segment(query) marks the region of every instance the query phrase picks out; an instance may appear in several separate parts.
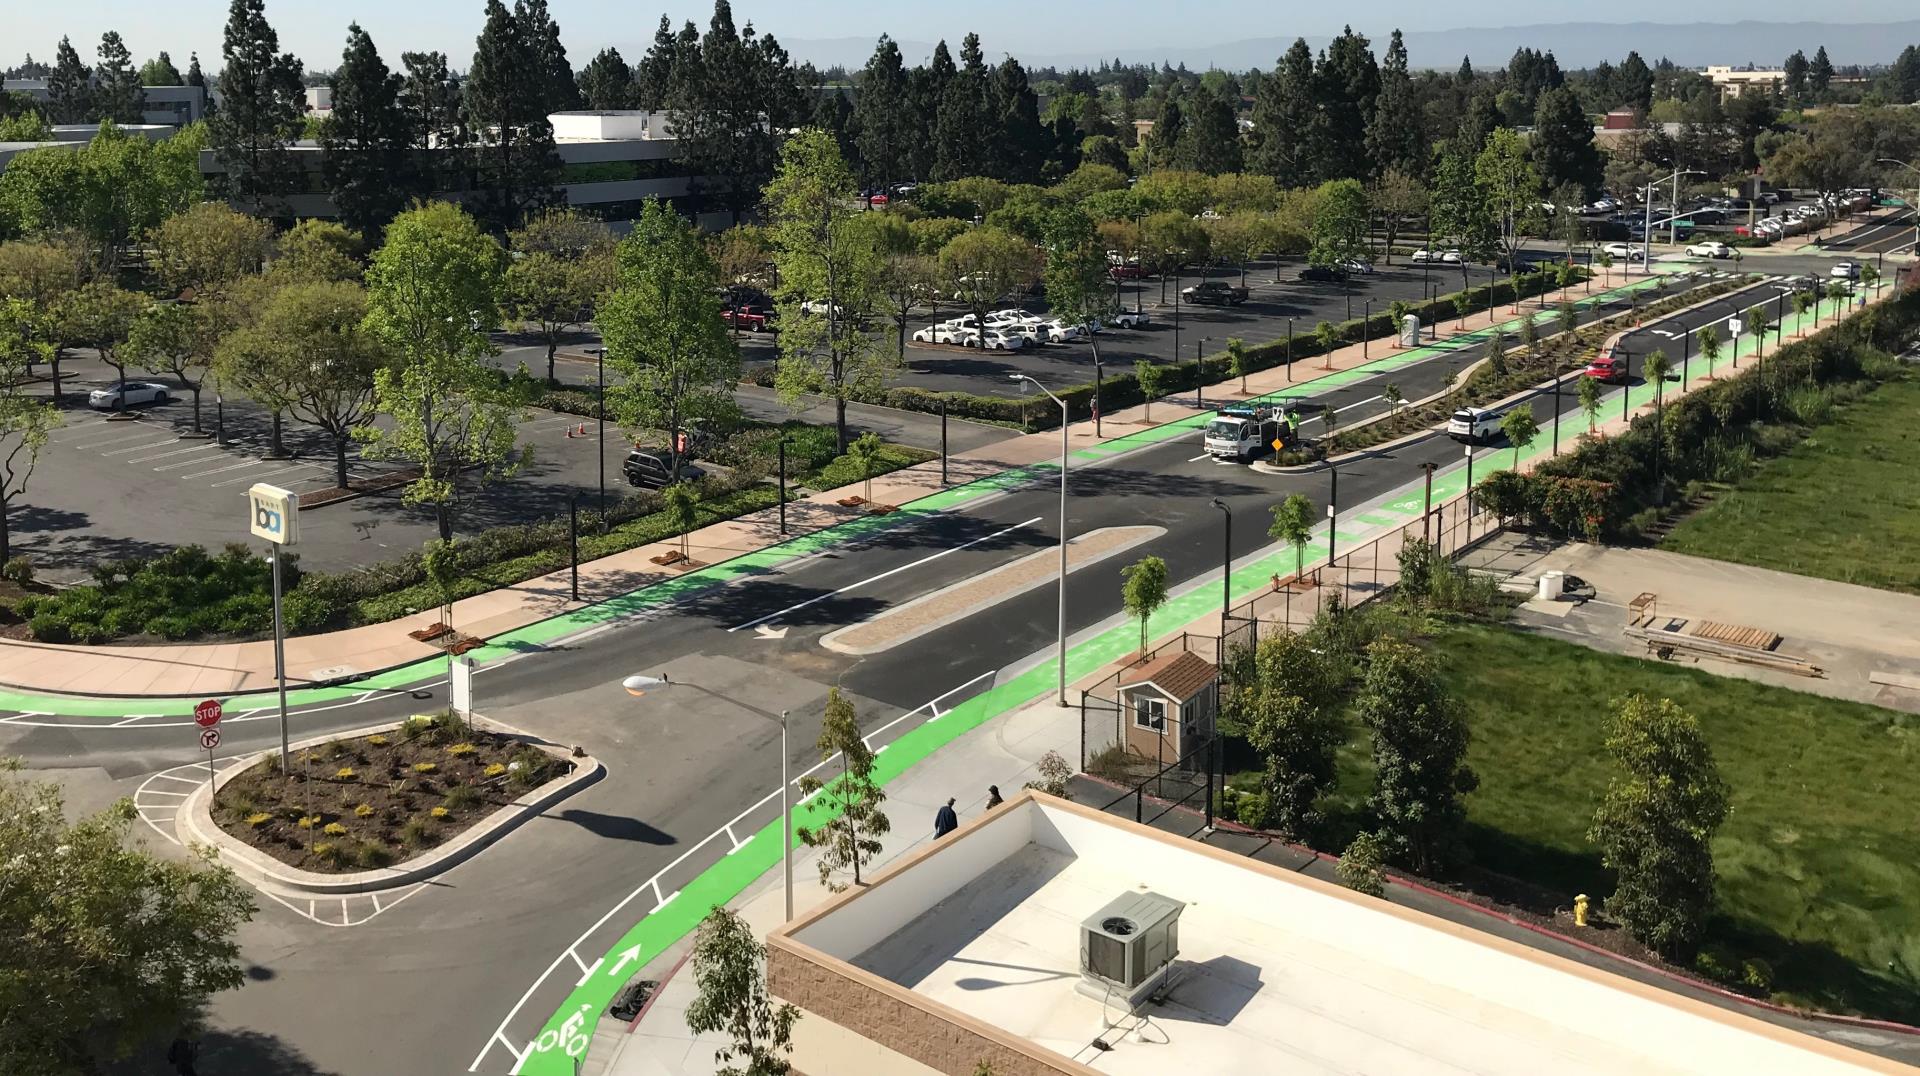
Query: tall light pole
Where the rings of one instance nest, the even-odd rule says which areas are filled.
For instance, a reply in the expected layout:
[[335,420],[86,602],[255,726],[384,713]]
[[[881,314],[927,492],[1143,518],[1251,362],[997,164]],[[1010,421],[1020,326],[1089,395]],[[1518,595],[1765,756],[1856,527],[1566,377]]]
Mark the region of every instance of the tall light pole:
[[[786,920],[791,921],[793,917],[792,855],[793,831],[791,816],[792,805],[789,742],[789,711],[782,709],[777,718],[780,729],[781,782],[780,793],[783,836],[782,849],[783,882]],[[654,676],[642,674],[624,678],[622,687],[633,697],[642,697],[651,690],[668,688],[674,685],[665,674]],[[701,692],[769,720],[776,720],[772,713],[703,687],[682,682],[680,686]]]
[[[1920,185],[1914,189],[1915,201],[1909,204],[1915,215],[1914,221],[1915,239],[1915,251],[1916,257],[1920,257]],[[1920,177],[1920,168],[1897,159],[1881,158],[1876,163],[1892,164]]]
[[1066,591],[1068,568],[1068,519],[1067,510],[1069,449],[1069,412],[1067,403],[1029,375],[1016,373],[1010,375],[1010,380],[1029,382],[1061,407],[1062,454],[1060,462],[1059,561],[1057,624],[1057,702],[1062,707],[1067,706],[1066,683],[1067,650],[1066,615]]
[[1231,606],[1231,538],[1232,512],[1230,506],[1217,497],[1210,501],[1211,506],[1225,513],[1225,522],[1223,526],[1222,606],[1221,617],[1221,652],[1224,657],[1228,628],[1228,617]]
[[[1669,176],[1653,181],[1644,188],[1642,250],[1643,277],[1652,275],[1650,250],[1652,235],[1652,201],[1654,192],[1660,184],[1672,180],[1674,184],[1673,204],[1670,208],[1672,215],[1668,221],[1677,229],[1678,206],[1677,189],[1678,178],[1683,175],[1704,175],[1701,171],[1681,169]],[[1629,244],[1628,270],[1631,268],[1631,244]],[[1673,232],[1670,228],[1670,241],[1673,237]]]
[[604,357],[606,349],[601,347],[586,349],[596,357],[597,384],[596,411],[598,446],[598,488],[597,507],[601,528],[605,529],[606,521],[605,432],[604,375]]

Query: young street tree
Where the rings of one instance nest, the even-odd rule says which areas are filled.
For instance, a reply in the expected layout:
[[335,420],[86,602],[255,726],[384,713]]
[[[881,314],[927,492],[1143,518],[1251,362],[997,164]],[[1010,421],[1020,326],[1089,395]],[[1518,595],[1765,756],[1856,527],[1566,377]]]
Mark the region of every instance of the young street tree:
[[1578,392],[1579,404],[1589,423],[1589,437],[1594,434],[1601,405],[1601,390],[1598,382],[1595,378],[1581,377]]
[[[775,1004],[767,988],[764,971],[766,951],[751,928],[738,914],[723,906],[715,906],[698,928],[691,958],[691,969],[698,994],[686,1009],[686,1025],[695,1035],[716,1033],[728,1036],[732,1043],[714,1054],[722,1076],[781,1076],[791,1070],[785,1055],[791,1052],[791,1032],[800,1012],[793,1004]],[[745,1063],[743,1067],[730,1066],[737,1058]]]
[[1273,518],[1269,530],[1269,537],[1286,542],[1294,547],[1296,552],[1296,578],[1304,576],[1304,550],[1311,538],[1316,517],[1313,503],[1305,495],[1296,493],[1291,495],[1271,509]]
[[263,0],[232,0],[223,44],[224,67],[219,77],[220,106],[207,121],[212,148],[221,162],[227,194],[244,205],[272,209],[299,177],[290,147],[301,131],[305,108],[301,62],[290,53],[280,53],[277,34],[265,17]]
[[1729,812],[1728,794],[1697,721],[1670,700],[1631,695],[1609,719],[1605,746],[1621,774],[1610,781],[1587,838],[1600,846],[1603,863],[1617,874],[1617,886],[1604,905],[1635,937],[1668,958],[1687,958],[1698,944],[1714,899],[1714,871],[1710,844],[1714,832]]
[[837,451],[844,454],[847,444],[846,401],[858,392],[879,390],[899,363],[893,352],[858,324],[873,304],[881,260],[871,228],[857,224],[853,177],[829,132],[809,127],[790,139],[782,149],[778,171],[765,193],[779,284],[776,298],[780,320],[778,393],[791,405],[808,392],[820,392],[835,399]]
[[1127,614],[1139,620],[1141,638],[1139,655],[1143,660],[1148,650],[1150,617],[1167,601],[1169,585],[1168,569],[1165,561],[1156,556],[1148,556],[1122,569],[1123,585],[1122,589],[1123,607]]
[[841,773],[830,784],[809,774],[798,781],[810,815],[823,816],[821,825],[796,827],[796,836],[806,846],[823,849],[817,862],[821,883],[837,893],[847,887],[833,878],[835,872],[852,869],[852,885],[861,886],[861,867],[882,849],[878,838],[890,832],[890,822],[880,808],[887,797],[874,773],[875,755],[862,738],[854,705],[835,687],[830,690],[818,745],[823,762],[839,756]]
[[448,203],[429,203],[396,217],[367,274],[368,309],[365,326],[394,363],[375,372],[376,409],[394,419],[391,429],[364,425],[356,432],[376,458],[404,460],[420,473],[405,489],[404,503],[432,506],[443,543],[452,540],[457,515],[466,502],[462,476],[473,470],[481,483],[512,476],[527,458],[516,441],[522,403],[483,360],[490,347],[485,330],[496,322],[495,297],[501,275],[502,251],[461,209]]
[[718,271],[703,242],[687,220],[658,200],[651,200],[616,250],[616,283],[601,304],[598,321],[606,346],[605,362],[621,376],[608,390],[608,406],[623,428],[633,434],[651,433],[663,437],[671,459],[672,480],[678,482],[685,453],[676,434],[689,434],[698,425],[714,430],[730,425],[739,415],[731,390],[739,372],[739,352],[720,316]]
[[357,429],[373,419],[375,374],[386,365],[382,352],[365,326],[366,294],[356,282],[299,279],[272,292],[249,322],[222,340],[218,364],[224,384],[233,385],[276,412],[290,414],[325,431],[334,445],[334,481],[340,489],[348,488],[347,450]]
[[[508,318],[531,325],[546,348],[546,377],[549,384],[556,384],[556,352],[566,332],[592,317],[595,300],[613,283],[614,239],[606,226],[569,209],[550,209],[537,214],[522,227],[509,233],[508,242],[513,254],[503,278],[502,307]],[[660,204],[650,199],[644,209],[650,212]]]
[[1500,427],[1513,449],[1513,469],[1517,471],[1520,453],[1531,445],[1538,436],[1539,427],[1529,407],[1517,406],[1507,412],[1501,419]]
[[1261,783],[1267,798],[1265,823],[1291,841],[1307,839],[1320,819],[1316,801],[1335,783],[1337,753],[1347,736],[1340,714],[1342,701],[1338,674],[1303,636],[1289,633],[1261,641],[1254,654],[1251,681],[1234,691],[1233,706],[1246,731],[1248,742],[1262,755],[1264,766]]
[[[196,851],[184,859],[156,856],[131,843],[135,812],[127,800],[68,823],[58,785],[21,779],[13,762],[0,769],[0,862],[1,976],[10,1010],[0,1042],[0,1070],[12,1073],[95,1072],[199,1017],[214,995],[245,983],[235,932],[255,911],[250,889],[227,868]],[[33,1018],[12,1019],[30,1000]]]
[[39,319],[27,299],[0,299],[0,565],[10,559],[10,512],[25,492],[49,432],[62,423],[58,407],[23,391],[30,368],[37,363],[51,362],[54,348],[40,337]]
[[1429,874],[1446,863],[1466,814],[1460,798],[1477,787],[1477,778],[1465,762],[1470,735],[1460,704],[1449,696],[1430,660],[1417,647],[1394,638],[1373,643],[1354,709],[1371,733],[1376,785],[1368,803],[1397,856],[1421,874]]

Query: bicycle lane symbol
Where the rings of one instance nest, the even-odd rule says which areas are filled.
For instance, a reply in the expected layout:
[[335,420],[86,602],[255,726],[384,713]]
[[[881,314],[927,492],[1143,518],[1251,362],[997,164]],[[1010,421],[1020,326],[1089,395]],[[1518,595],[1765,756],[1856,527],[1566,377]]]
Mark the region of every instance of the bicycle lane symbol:
[[585,1032],[586,1014],[591,1006],[583,1005],[557,1028],[550,1027],[544,1030],[532,1044],[521,1064],[515,1066],[514,1073],[520,1073],[526,1060],[541,1054],[546,1054],[558,1048],[569,1058],[577,1062],[583,1059],[590,1043],[589,1037]]

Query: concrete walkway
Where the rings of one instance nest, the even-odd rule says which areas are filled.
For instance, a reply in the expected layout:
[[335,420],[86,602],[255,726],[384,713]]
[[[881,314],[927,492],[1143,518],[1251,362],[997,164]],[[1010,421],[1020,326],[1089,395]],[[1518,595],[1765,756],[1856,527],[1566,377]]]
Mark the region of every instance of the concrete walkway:
[[[171,699],[268,691],[276,685],[271,641],[166,645],[76,646],[0,639],[0,686],[34,693]],[[680,548],[677,540],[652,544],[581,565],[579,603],[571,600],[569,575],[565,570],[456,602],[452,624],[466,635],[487,638],[685,576],[685,571],[657,566],[651,559]],[[441,656],[443,652],[408,635],[441,619],[431,607],[396,621],[288,639],[285,650],[290,687],[361,677]],[[943,487],[938,461],[895,472],[872,482],[872,500],[904,507],[958,485],[1059,458],[1061,433],[1049,431],[1000,440],[952,455],[948,465],[949,483]],[[1071,425],[1067,440],[1072,449],[1136,447],[1127,435],[1169,430],[1202,412],[1191,399],[1169,398],[1106,415],[1097,439],[1091,421]],[[1318,382],[1395,355],[1390,341],[1378,340],[1248,376],[1245,396],[1304,389]],[[781,543],[776,508],[695,530],[688,540],[694,561],[713,565]],[[837,504],[849,490],[818,492],[787,506],[790,534],[821,531],[862,518],[862,510]],[[1511,306],[1438,325],[1439,341],[1421,347],[1447,349],[1458,336],[1476,334],[1512,318]],[[1601,294],[1574,287],[1525,301],[1534,314],[1563,300],[1577,301]],[[1242,397],[1237,379],[1224,397]]]

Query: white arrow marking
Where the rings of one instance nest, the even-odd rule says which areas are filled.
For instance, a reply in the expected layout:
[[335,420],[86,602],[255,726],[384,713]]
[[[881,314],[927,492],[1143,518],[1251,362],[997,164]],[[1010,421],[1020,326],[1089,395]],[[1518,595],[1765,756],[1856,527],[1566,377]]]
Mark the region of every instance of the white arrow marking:
[[637,961],[641,948],[638,944],[620,952],[615,963],[608,968],[607,973],[610,977],[619,978],[622,970],[629,964]]
[[780,640],[785,638],[789,630],[788,626],[782,626],[776,629],[764,624],[755,625],[755,633],[757,637],[772,640]]

